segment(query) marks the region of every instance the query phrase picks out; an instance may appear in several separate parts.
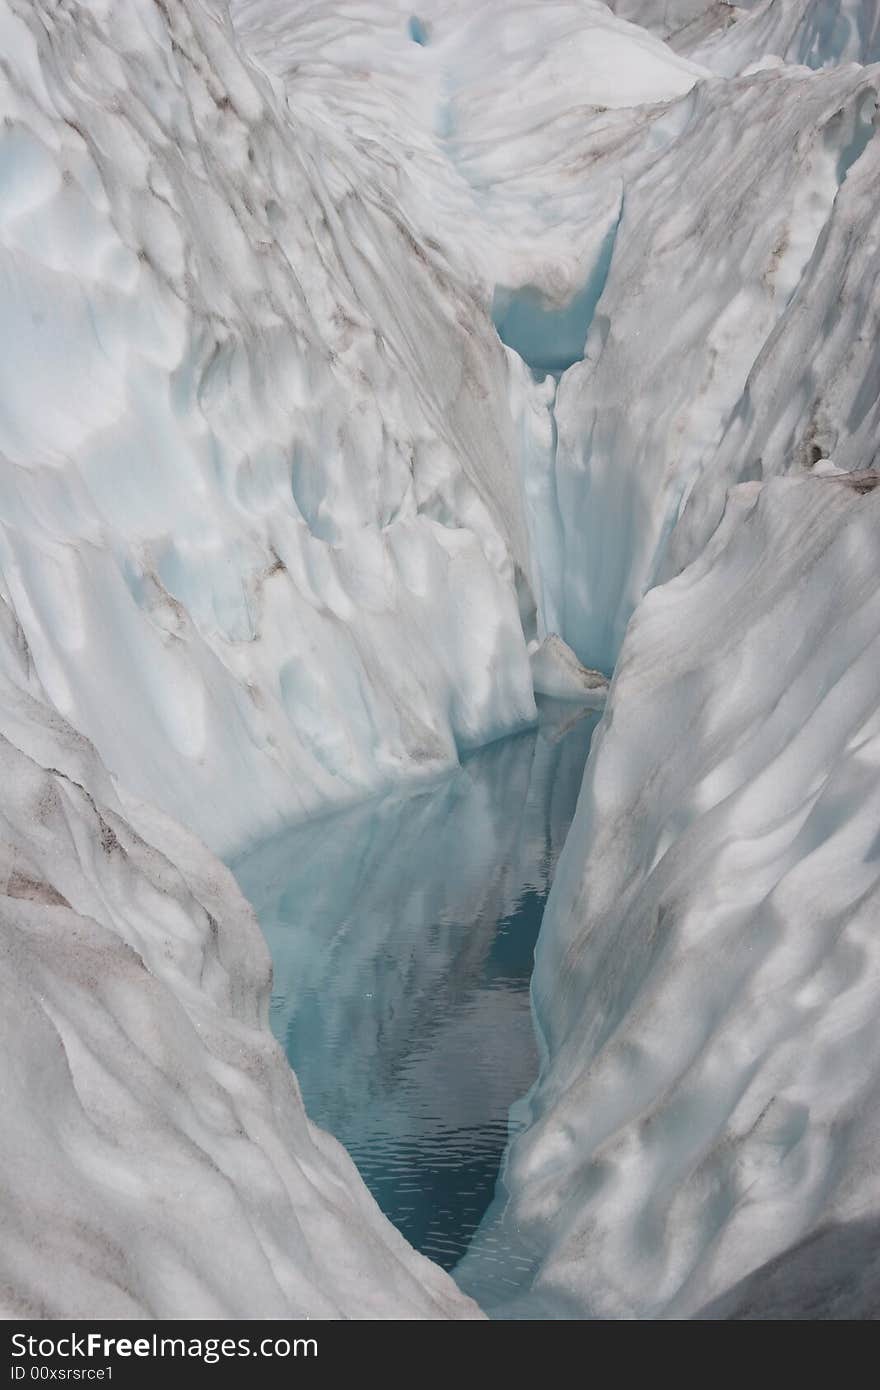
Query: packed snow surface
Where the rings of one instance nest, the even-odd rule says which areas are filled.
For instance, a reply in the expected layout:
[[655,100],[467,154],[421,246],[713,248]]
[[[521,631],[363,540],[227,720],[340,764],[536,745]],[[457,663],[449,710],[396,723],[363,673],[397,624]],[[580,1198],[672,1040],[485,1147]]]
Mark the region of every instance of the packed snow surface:
[[[0,561],[3,805],[0,899],[10,1000],[5,1084],[20,1122],[0,1140],[9,1217],[2,1283],[14,1312],[108,1313],[188,1312],[473,1315],[473,1306],[384,1223],[339,1147],[310,1127],[265,1022],[266,958],[248,909],[212,855],[336,804],[454,767],[464,751],[536,721],[535,690],[602,700],[602,676],[615,676],[539,947],[534,997],[544,1050],[531,1127],[513,1146],[504,1179],[529,1274],[507,1312],[662,1315],[784,1306],[786,1271],[797,1273],[809,1307],[842,1312],[877,1212],[875,1116],[876,609],[880,238],[877,231],[880,11],[874,0],[614,0],[424,0],[137,0],[0,0]],[[823,1251],[834,1278],[811,1278]]]

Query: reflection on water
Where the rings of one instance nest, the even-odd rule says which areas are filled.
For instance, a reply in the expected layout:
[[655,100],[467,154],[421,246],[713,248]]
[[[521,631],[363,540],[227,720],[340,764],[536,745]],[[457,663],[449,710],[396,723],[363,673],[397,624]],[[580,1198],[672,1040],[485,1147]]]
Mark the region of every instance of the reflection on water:
[[528,994],[534,946],[555,864],[572,818],[595,717],[548,705],[540,730],[498,743],[472,756],[450,777],[415,795],[387,797],[291,830],[231,865],[257,911],[275,962],[271,1023],[299,1078],[309,1115],[344,1142],[381,1208],[415,1246],[448,1269],[457,1264],[493,1196],[501,1156],[508,1139],[508,1107],[531,1086],[538,1068]]

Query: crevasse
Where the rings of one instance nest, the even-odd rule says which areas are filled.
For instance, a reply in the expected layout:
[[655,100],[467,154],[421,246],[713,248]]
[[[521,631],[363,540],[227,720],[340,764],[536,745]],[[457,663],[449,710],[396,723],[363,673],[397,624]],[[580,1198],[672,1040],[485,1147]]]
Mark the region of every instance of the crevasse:
[[[592,667],[615,674],[539,943],[534,992],[543,1066],[505,1170],[506,1212],[528,1273],[508,1300],[474,1268],[472,1287],[494,1312],[546,1316],[748,1314],[781,1299],[786,1264],[798,1273],[801,1307],[841,1313],[856,1307],[851,1260],[875,1214],[876,627],[877,249],[877,7],[846,0],[772,0],[731,8],[695,0],[486,4],[317,3],[0,0],[0,297],[11,350],[0,359],[0,752],[7,788],[0,843],[8,1070],[23,1120],[1,1149],[7,1311],[38,1316],[478,1316],[475,1304],[383,1222],[341,1147],[312,1126],[264,1017],[268,965],[250,910],[215,857],[320,809],[452,769],[464,751],[535,722],[535,683]],[[833,1249],[835,1277],[812,1283],[807,1248]]]

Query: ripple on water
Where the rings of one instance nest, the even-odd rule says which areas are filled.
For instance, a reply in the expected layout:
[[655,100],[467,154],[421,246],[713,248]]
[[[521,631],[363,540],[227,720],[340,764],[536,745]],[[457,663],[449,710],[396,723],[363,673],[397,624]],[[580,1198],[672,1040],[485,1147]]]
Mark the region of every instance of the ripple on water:
[[380,1207],[415,1247],[449,1270],[458,1263],[492,1199],[508,1137],[510,1105],[530,1088],[538,1068],[528,996],[534,946],[557,858],[572,818],[596,716],[587,715],[564,726],[557,707],[539,731],[502,741],[468,758],[458,771],[420,793],[378,800],[290,830],[232,864],[243,889],[255,905],[274,958],[271,1024],[297,1073],[310,1117],[344,1142]]

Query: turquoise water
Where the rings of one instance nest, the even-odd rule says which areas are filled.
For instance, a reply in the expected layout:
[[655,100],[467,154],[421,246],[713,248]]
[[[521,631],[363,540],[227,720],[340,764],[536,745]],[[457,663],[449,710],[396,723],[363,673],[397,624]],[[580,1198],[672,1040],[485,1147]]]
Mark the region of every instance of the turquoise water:
[[563,706],[547,706],[541,729],[493,745],[469,757],[457,772],[414,795],[387,797],[292,829],[231,865],[255,907],[272,952],[275,974],[270,1023],[298,1075],[309,1116],[343,1141],[381,1208],[416,1247],[449,1270],[459,1261],[492,1199],[508,1132],[508,1109],[531,1085],[538,1069],[528,992],[535,942],[557,859],[573,814],[595,718]]

